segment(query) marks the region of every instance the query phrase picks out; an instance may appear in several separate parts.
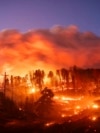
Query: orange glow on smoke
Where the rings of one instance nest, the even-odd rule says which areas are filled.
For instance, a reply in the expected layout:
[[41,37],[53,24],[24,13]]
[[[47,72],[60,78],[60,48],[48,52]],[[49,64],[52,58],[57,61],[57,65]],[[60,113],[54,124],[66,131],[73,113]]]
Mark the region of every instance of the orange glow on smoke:
[[[78,27],[75,26],[63,27],[61,25],[59,29],[59,26],[49,29],[44,29],[32,30],[28,32],[24,33],[21,33],[17,30],[9,30],[1,31],[0,34],[0,73],[4,73],[6,70],[8,74],[20,75],[24,75],[30,71],[36,69],[44,69],[45,71],[58,69],[63,67],[67,68],[71,66],[76,65],[80,67],[84,66],[91,67],[96,67],[95,64],[99,64],[98,63],[100,59],[100,45],[98,37],[92,33],[88,32],[83,33],[79,32]],[[91,59],[92,60],[88,60],[88,55],[90,55]],[[87,47],[87,44],[92,47]],[[74,30],[73,27],[77,27]],[[93,44],[97,44],[96,46]]]

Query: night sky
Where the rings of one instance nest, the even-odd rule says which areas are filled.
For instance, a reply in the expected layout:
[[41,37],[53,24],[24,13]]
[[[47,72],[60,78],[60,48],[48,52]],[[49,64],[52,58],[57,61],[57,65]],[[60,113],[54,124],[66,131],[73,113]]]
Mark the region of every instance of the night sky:
[[31,29],[44,28],[50,28],[56,25],[60,25],[65,26],[74,25],[78,26],[81,31],[91,31],[98,35],[100,35],[100,26],[99,28],[100,22],[100,0],[1,0],[0,3],[0,30],[5,29],[18,29],[22,32],[25,32]]
[[0,67],[0,73],[4,73],[5,71],[10,74],[24,74],[34,69],[41,69],[50,70],[64,68],[68,68],[74,65],[85,68],[100,68],[100,0],[2,0],[0,3]]

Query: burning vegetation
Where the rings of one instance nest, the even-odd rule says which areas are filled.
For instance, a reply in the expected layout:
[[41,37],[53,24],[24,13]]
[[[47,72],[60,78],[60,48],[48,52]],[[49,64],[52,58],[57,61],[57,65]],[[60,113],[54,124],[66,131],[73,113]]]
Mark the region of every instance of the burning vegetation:
[[[73,123],[77,123],[77,122],[85,119],[87,122],[86,126],[86,130],[90,131],[90,128],[92,131],[93,123],[94,122],[99,121],[100,117],[100,69],[85,69],[74,66],[68,69],[63,68],[55,71],[51,71],[51,70],[47,73],[43,70],[38,69],[30,72],[26,75],[23,77],[19,76],[7,75],[7,73],[6,73],[2,76],[4,76],[3,80],[1,80],[0,95],[0,110],[1,114],[5,119],[5,123],[6,127],[12,126],[13,124],[16,125],[20,123],[20,126],[22,126],[20,122],[24,120],[31,121],[32,125],[31,126],[39,124],[41,125],[42,123],[42,130],[49,130],[50,127],[57,126],[56,124],[60,124],[58,125],[64,124],[65,127]],[[12,125],[8,125],[12,118],[14,121],[15,119],[15,123],[10,123]],[[25,121],[24,123],[24,127],[26,125]],[[74,132],[72,128],[70,131]],[[74,128],[74,124],[72,127]]]

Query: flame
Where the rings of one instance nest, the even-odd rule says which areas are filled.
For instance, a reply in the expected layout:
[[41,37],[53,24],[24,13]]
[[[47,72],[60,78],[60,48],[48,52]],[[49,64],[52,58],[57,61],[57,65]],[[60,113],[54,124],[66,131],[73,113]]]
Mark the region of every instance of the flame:
[[92,116],[91,120],[94,121],[98,120],[97,119],[97,116]]
[[55,97],[54,95],[54,100],[65,103],[68,103],[70,101],[74,101],[81,100],[83,98],[81,97],[77,97],[77,98],[65,96],[57,95]]
[[77,104],[76,109],[80,109],[82,108],[78,105]]
[[62,114],[61,117],[64,117],[62,118],[66,117],[66,114]]
[[32,88],[29,90],[29,94],[35,94],[37,92],[35,88]]
[[93,104],[92,107],[94,109],[98,109],[99,107],[99,105],[95,104]]
[[54,124],[56,122],[49,122],[44,125],[47,127],[48,127]]

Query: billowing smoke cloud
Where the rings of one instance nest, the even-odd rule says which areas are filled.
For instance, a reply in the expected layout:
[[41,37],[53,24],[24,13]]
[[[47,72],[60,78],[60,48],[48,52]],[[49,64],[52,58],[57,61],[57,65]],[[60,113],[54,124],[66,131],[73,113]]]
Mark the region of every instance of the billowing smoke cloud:
[[61,67],[67,68],[71,66],[76,65],[80,67],[92,67],[96,68],[100,67],[100,37],[99,37],[94,34],[90,32],[80,32],[76,26],[73,25],[68,27],[56,26],[50,29],[43,29],[31,30],[25,33],[21,33],[17,30],[4,30],[0,32],[0,71],[2,74],[5,70],[6,71],[11,74],[17,74],[15,75],[23,74],[27,73],[30,70],[39,69],[37,68],[48,70],[48,69],[52,69],[63,68]]

